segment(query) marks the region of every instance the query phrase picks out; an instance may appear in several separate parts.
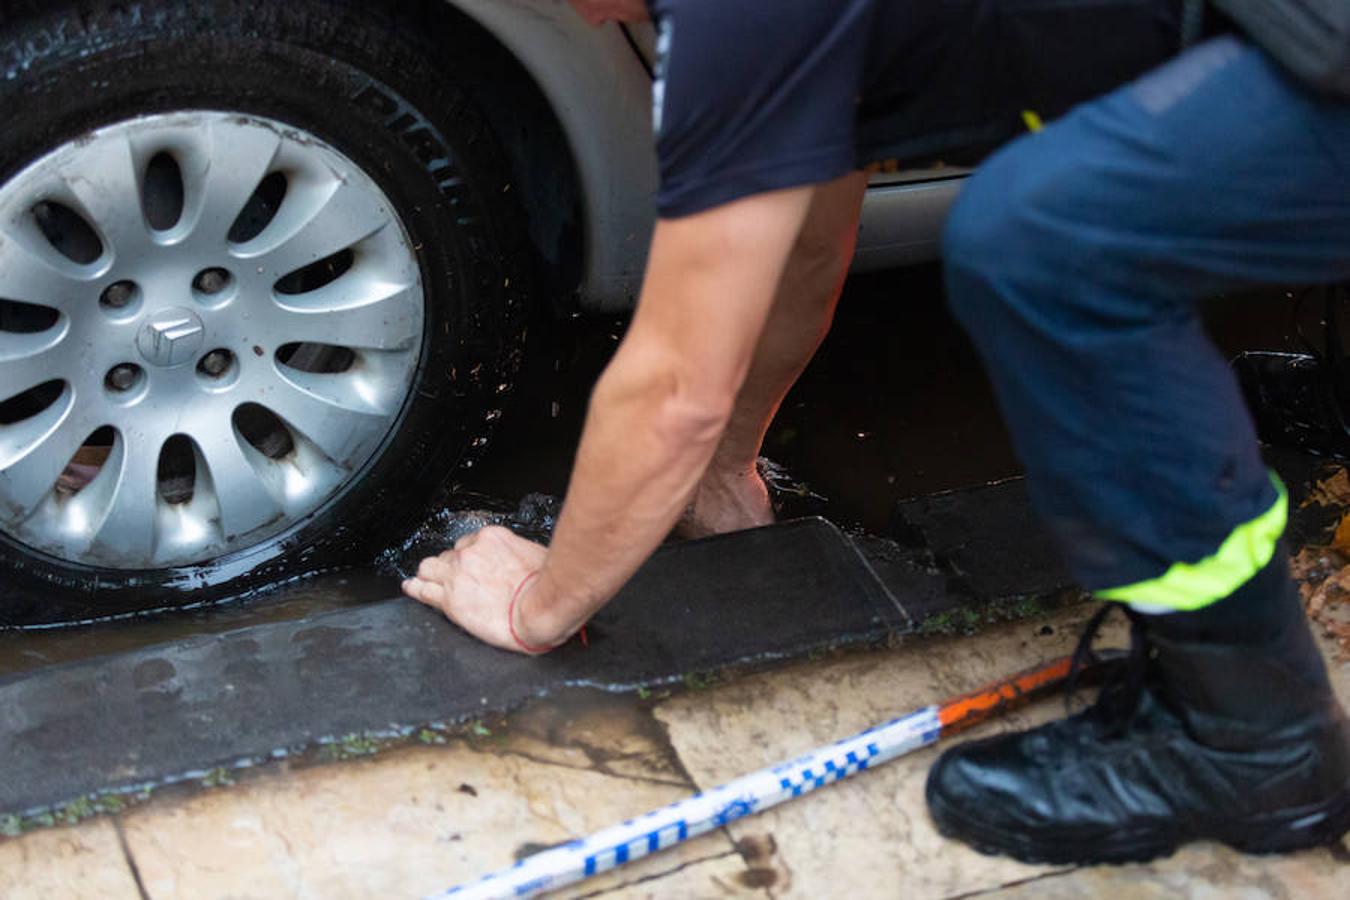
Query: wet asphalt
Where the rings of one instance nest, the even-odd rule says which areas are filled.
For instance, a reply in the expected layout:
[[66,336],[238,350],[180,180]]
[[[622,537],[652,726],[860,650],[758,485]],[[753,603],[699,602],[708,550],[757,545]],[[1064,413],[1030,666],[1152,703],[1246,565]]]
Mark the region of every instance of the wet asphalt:
[[[976,352],[944,308],[940,268],[933,265],[853,278],[848,282],[833,332],[781,410],[763,448],[777,483],[782,518],[822,514],[854,536],[889,538],[903,525],[905,502],[941,492],[996,482],[1018,474],[1019,467]],[[375,565],[319,576],[208,609],[46,632],[0,633],[0,677],[264,623],[295,622],[397,596],[399,578],[423,555],[488,522],[506,524],[528,535],[547,535],[565,489],[591,386],[622,337],[624,319],[580,317],[534,324],[532,353],[488,458],[462,476],[452,507],[433,517],[401,546],[391,547]],[[1206,318],[1224,350],[1295,348],[1299,344],[1295,304],[1283,290],[1212,301]]]

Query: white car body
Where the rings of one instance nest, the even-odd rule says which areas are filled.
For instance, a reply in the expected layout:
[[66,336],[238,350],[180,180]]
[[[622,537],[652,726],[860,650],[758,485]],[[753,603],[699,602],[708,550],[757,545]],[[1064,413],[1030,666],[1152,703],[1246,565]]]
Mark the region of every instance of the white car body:
[[[577,295],[582,310],[615,313],[632,307],[639,289],[654,215],[657,174],[651,125],[651,63],[654,53],[654,35],[650,26],[626,29],[614,24],[593,29],[559,0],[445,0],[486,28],[516,59],[545,96],[569,144],[582,198],[585,257]],[[943,220],[961,185],[960,173],[952,169],[879,176],[873,180],[864,206],[854,271],[885,268],[935,258]]]

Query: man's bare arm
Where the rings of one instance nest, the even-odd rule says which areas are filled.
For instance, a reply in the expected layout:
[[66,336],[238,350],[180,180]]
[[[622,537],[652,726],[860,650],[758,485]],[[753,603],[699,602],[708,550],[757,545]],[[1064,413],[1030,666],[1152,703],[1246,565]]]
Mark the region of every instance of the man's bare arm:
[[525,644],[547,647],[570,635],[615,593],[659,544],[678,519],[715,450],[747,372],[789,254],[809,208],[813,187],[761,194],[691,216],[657,223],[641,299],[626,338],[595,388],[564,509],[547,553],[501,529],[488,529],[459,543],[455,550],[426,561],[404,589],[415,598],[435,606],[475,635],[498,646],[519,649],[507,626],[506,605],[522,578],[536,568],[539,573],[519,596],[514,625]]

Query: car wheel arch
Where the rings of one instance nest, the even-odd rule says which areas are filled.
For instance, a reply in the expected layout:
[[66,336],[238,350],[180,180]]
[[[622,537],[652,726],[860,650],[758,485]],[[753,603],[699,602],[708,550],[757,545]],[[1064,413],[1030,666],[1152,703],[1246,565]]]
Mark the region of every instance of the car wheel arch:
[[[651,133],[651,79],[646,65],[623,30],[615,23],[595,30],[583,22],[566,4],[546,0],[440,0],[448,10],[469,18],[515,61],[545,104],[570,152],[581,221],[580,271],[576,273],[576,292],[581,308],[602,313],[631,309],[641,282],[649,239],[655,216],[653,200],[657,184],[656,162]],[[501,108],[484,102],[484,109]]]

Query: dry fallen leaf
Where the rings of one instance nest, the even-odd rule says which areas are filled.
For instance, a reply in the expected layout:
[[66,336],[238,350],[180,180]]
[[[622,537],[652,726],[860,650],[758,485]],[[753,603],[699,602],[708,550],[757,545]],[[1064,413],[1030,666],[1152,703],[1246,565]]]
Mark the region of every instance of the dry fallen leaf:
[[1345,468],[1340,467],[1330,476],[1316,483],[1304,503],[1304,507],[1315,504],[1326,507],[1350,507],[1350,475]]
[[1303,548],[1291,561],[1291,572],[1305,601],[1309,599],[1319,586],[1334,574],[1350,564],[1350,558],[1328,547],[1314,546]]
[[1317,621],[1327,635],[1336,641],[1340,650],[1341,659],[1350,659],[1350,621],[1344,620],[1330,620],[1318,619]]
[[1317,618],[1330,604],[1342,602],[1350,596],[1350,566],[1326,579],[1316,588],[1306,605],[1310,615]]
[[[1350,556],[1350,527],[1344,519],[1337,531],[1336,543],[1341,545],[1338,549],[1331,547],[1305,547],[1291,560],[1291,570],[1298,584],[1309,618],[1322,632],[1336,641],[1342,658],[1350,659]],[[1342,542],[1342,531],[1346,532],[1346,540]]]

